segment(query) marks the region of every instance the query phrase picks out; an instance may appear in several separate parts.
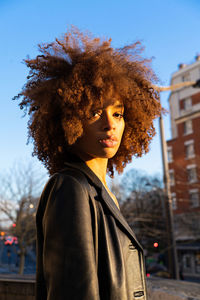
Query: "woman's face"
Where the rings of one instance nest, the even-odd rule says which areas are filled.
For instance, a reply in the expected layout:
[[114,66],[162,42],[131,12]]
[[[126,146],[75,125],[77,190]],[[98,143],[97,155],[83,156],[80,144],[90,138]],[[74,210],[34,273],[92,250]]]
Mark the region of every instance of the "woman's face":
[[97,158],[112,158],[116,153],[120,145],[125,126],[123,114],[124,112],[124,108],[121,102],[117,100],[105,99],[103,102],[102,106],[100,106],[93,111],[91,111],[91,117],[84,121],[84,129],[82,137],[78,139],[75,145],[76,150],[80,155],[86,159]]

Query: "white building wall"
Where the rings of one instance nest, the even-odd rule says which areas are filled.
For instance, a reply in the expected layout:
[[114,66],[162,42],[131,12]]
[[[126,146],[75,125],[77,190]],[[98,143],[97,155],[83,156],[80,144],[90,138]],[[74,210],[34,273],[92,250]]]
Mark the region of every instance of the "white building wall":
[[[172,139],[177,137],[177,129],[176,122],[175,120],[180,117],[184,114],[191,113],[188,111],[187,113],[180,110],[180,108],[179,104],[180,100],[190,97],[195,94],[199,92],[200,92],[200,88],[185,87],[172,92],[170,95],[169,100],[170,109],[171,115],[171,125]],[[184,79],[191,81],[195,81],[199,79],[200,79],[200,60],[199,60],[194,63],[190,65],[186,66],[174,73],[173,74],[171,80],[171,85],[179,83],[184,81]],[[199,109],[199,105],[196,106],[191,109],[195,111]]]

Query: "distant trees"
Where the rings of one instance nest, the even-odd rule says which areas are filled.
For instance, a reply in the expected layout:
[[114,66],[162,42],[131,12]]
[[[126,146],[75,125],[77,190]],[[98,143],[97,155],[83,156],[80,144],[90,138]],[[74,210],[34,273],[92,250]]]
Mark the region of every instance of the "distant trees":
[[27,165],[20,163],[14,165],[11,169],[0,176],[0,218],[3,223],[8,225],[10,229],[10,233],[17,237],[18,241],[19,253],[20,257],[19,268],[19,273],[23,274],[24,269],[25,257],[29,246],[33,244],[36,238],[35,217],[37,204],[39,196],[41,192],[45,177],[44,174],[40,174],[36,169],[33,164],[29,163]]
[[146,250],[152,251],[154,242],[158,242],[159,246],[159,249],[166,249],[166,231],[164,211],[164,194],[161,181],[158,177],[154,176],[149,176],[144,173],[140,172],[136,170],[131,170],[124,175],[120,184],[113,183],[112,189],[116,196],[119,200],[120,206],[121,211],[124,216],[129,224],[136,234],[139,240],[143,245]]

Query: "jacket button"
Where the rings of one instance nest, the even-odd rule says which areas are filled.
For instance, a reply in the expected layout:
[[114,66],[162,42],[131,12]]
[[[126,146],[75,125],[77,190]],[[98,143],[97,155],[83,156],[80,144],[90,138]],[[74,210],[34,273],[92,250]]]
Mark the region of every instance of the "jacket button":
[[144,296],[144,291],[136,291],[135,293],[134,291],[134,296],[135,298],[139,297]]
[[129,249],[131,250],[135,250],[136,249],[134,245],[132,243],[130,244],[129,245]]

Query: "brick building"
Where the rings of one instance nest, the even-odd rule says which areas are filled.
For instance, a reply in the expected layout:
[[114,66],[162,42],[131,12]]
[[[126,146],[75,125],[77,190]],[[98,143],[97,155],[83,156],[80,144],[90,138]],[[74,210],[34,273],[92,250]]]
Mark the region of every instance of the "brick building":
[[[169,97],[171,121],[171,129],[172,139],[167,141],[168,159],[169,173],[175,224],[175,236],[177,245],[179,260],[182,266],[185,277],[195,277],[200,280],[200,88],[194,88],[190,86],[178,89],[172,92]],[[200,56],[196,56],[195,62],[189,65],[179,64],[179,70],[172,74],[171,85],[186,81],[197,81],[200,77]]]

